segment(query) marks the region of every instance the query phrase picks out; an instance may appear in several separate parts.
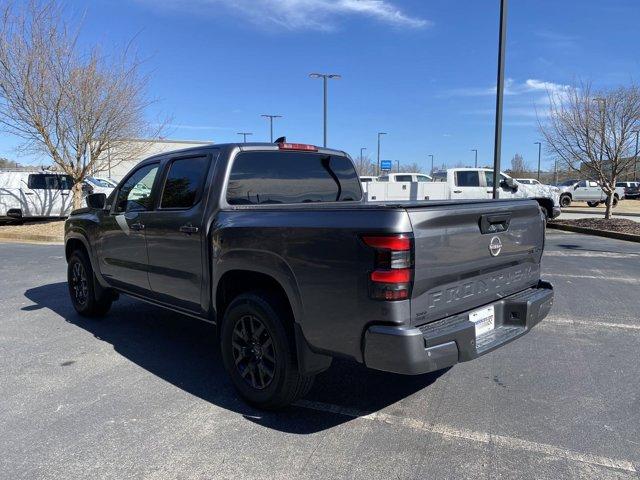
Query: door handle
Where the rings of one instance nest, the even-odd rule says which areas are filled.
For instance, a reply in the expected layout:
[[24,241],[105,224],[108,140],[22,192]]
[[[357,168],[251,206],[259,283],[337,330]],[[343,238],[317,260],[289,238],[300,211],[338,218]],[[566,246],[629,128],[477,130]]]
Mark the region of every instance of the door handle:
[[140,231],[144,230],[145,226],[141,223],[140,222],[136,222],[136,223],[130,225],[129,228],[134,231]]
[[33,192],[24,192],[25,195],[33,195]]
[[66,193],[61,193],[61,196],[67,196],[70,194]]
[[462,191],[460,190],[453,190],[453,193],[462,193]]
[[493,193],[493,190],[488,190],[485,192],[489,193]]
[[188,234],[197,233],[199,229],[197,227],[190,225],[184,225],[178,228],[180,232]]

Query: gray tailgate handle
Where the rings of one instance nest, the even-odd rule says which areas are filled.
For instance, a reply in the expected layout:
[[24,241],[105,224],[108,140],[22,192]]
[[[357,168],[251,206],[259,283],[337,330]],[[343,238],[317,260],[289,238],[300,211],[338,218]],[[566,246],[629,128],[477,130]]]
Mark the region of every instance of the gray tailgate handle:
[[511,213],[502,213],[498,214],[485,214],[481,215],[479,224],[481,233],[484,234],[489,234],[503,232],[508,230],[509,225],[511,217]]

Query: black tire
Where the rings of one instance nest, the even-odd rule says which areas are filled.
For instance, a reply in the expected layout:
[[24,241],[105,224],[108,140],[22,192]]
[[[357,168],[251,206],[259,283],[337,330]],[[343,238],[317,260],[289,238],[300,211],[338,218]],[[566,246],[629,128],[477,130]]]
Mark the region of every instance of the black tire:
[[561,207],[565,208],[570,206],[571,204],[571,199],[570,195],[562,195],[560,198],[560,203]]
[[600,202],[594,201],[588,201],[587,203],[589,207],[596,207],[598,206]]
[[312,386],[314,375],[302,375],[298,368],[292,322],[289,311],[276,296],[265,292],[253,292],[240,295],[233,300],[225,312],[222,323],[220,340],[224,366],[239,394],[249,403],[261,409],[277,409],[289,405],[306,394]]
[[97,317],[105,315],[109,311],[114,297],[106,292],[99,297],[96,294],[94,283],[94,275],[90,261],[85,252],[81,250],[76,250],[71,255],[68,262],[68,287],[72,303],[76,311],[81,315],[89,317]]
[[546,207],[542,206],[539,207],[543,217],[545,225],[548,221],[550,216],[549,211]]
[[612,200],[612,208],[614,208],[618,205],[619,199],[617,196],[614,196]]

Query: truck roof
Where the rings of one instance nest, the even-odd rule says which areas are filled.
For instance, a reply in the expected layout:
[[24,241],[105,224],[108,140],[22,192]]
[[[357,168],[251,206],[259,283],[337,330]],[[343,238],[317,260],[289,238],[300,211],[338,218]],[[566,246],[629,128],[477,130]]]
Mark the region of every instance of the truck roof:
[[[149,161],[156,158],[168,155],[181,154],[187,154],[192,151],[215,150],[230,150],[236,148],[242,151],[275,151],[280,150],[279,144],[267,142],[249,142],[245,143],[239,142],[227,143],[205,145],[196,147],[192,147],[156,154],[146,158],[143,162]],[[334,155],[349,156],[346,152],[340,150],[316,146],[313,146],[318,150],[307,151],[311,153],[318,153]],[[287,150],[283,151],[304,152],[306,150]],[[287,142],[285,143],[296,143],[298,142]]]

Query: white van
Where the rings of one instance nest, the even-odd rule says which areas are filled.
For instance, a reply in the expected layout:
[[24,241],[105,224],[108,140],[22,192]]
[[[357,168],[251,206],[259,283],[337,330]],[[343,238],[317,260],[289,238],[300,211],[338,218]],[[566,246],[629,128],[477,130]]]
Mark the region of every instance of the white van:
[[0,219],[14,219],[19,220],[33,218],[66,217],[72,209],[73,203],[73,195],[72,191],[73,183],[72,177],[63,174],[44,171],[0,171]]

